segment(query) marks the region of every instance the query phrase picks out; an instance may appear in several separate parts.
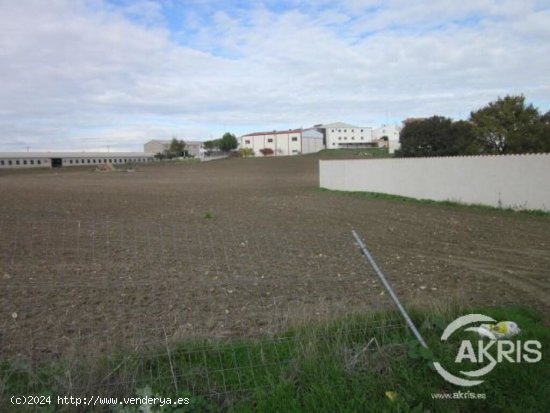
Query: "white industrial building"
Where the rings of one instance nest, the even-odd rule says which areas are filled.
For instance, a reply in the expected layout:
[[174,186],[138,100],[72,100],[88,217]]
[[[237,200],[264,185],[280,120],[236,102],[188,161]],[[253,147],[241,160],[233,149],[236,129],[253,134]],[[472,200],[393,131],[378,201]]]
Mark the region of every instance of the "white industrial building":
[[[162,153],[170,148],[171,140],[152,140],[144,144],[144,152],[153,154]],[[204,153],[204,143],[200,141],[188,141],[184,140],[186,145],[185,150],[189,156],[197,157],[201,157]]]
[[154,153],[128,152],[4,152],[0,154],[0,169],[25,168],[42,168],[84,166],[91,166],[101,164],[107,164],[120,165],[130,163],[145,163],[154,161]]
[[240,148],[252,149],[255,156],[263,156],[262,151],[267,150],[271,150],[273,156],[285,156],[303,154],[317,152],[324,149],[324,141],[323,134],[315,128],[305,129],[292,129],[284,131],[254,132],[240,137]]
[[370,147],[375,146],[372,141],[373,140],[372,129],[371,127],[361,126],[356,126],[342,122],[336,122],[334,123],[316,125],[317,129],[322,130],[325,136],[326,148],[331,149],[353,148]]
[[373,140],[380,143],[379,144],[380,147],[387,146],[390,154],[394,154],[395,150],[400,148],[399,136],[402,128],[397,125],[383,125],[379,128],[373,129]]
[[389,153],[394,153],[395,149],[399,148],[399,135],[401,128],[396,125],[384,125],[379,128],[375,128],[363,126],[357,126],[341,122],[320,125],[316,125],[316,129],[322,130],[325,136],[326,148],[331,149],[354,148],[355,149],[373,147],[388,147]]
[[317,152],[323,149],[339,149],[350,148],[355,149],[375,147],[387,147],[392,154],[399,146],[399,139],[400,127],[395,125],[385,125],[375,129],[365,126],[357,126],[342,122],[336,122],[325,124],[320,124],[308,129],[294,129],[283,131],[256,132],[241,136],[240,147],[252,149],[255,156],[262,156],[262,149],[271,149],[274,155],[293,155]]

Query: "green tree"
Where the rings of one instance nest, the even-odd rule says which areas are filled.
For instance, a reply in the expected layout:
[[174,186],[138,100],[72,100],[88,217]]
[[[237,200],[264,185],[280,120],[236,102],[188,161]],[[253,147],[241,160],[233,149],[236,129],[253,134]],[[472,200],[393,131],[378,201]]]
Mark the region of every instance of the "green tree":
[[186,145],[184,141],[182,140],[178,140],[177,138],[173,137],[169,147],[165,152],[167,158],[170,159],[177,157],[179,157],[184,156],[186,151],[185,152]]
[[204,148],[207,150],[213,150],[219,148],[221,139],[217,139],[213,140],[208,140],[204,142]]
[[238,147],[238,143],[237,139],[235,135],[230,133],[225,133],[221,139],[219,144],[219,148],[224,152],[228,152]]
[[485,153],[499,154],[541,152],[548,150],[544,137],[545,133],[544,118],[532,104],[526,105],[524,96],[506,96],[495,101],[476,111],[471,113],[470,119],[475,126],[475,133]]
[[541,146],[541,151],[544,152],[549,153],[550,151],[550,111],[548,111],[541,117],[542,125],[543,123],[543,128]]
[[154,155],[154,158],[158,160],[162,160],[166,159],[166,155],[165,152],[161,153],[159,152]]
[[478,153],[478,149],[472,125],[468,122],[463,121],[453,122],[451,119],[439,116],[433,116],[433,117],[408,123],[402,130],[400,134],[401,149],[397,152],[397,156],[410,157],[443,156],[465,155]]

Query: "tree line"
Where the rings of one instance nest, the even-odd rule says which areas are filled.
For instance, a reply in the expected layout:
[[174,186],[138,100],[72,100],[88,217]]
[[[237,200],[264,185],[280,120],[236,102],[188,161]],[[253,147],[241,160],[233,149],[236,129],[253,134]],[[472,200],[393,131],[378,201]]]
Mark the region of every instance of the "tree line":
[[[214,140],[204,141],[204,148],[209,151],[218,150],[225,152],[228,152],[237,148],[238,144],[237,138],[232,133],[225,133],[222,138]],[[155,158],[162,160],[163,159],[170,159],[183,157],[188,155],[186,142],[173,137],[168,148],[162,152],[155,154]]]
[[207,150],[219,150],[224,152],[228,152],[238,147],[238,141],[235,135],[230,133],[225,133],[220,139],[210,140],[204,142],[204,148]]
[[468,120],[453,121],[452,119],[440,116],[406,122],[400,134],[401,149],[396,152],[396,156],[409,157],[444,156],[491,154],[506,154],[539,153],[550,152],[550,111],[543,114],[531,104],[527,105],[524,96],[506,96],[488,104],[480,109],[471,113]]

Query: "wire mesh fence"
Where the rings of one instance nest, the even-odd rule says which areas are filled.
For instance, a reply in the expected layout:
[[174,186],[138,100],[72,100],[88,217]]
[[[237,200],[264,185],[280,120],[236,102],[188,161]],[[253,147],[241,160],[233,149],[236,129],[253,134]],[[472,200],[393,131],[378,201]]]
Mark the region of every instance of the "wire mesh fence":
[[[31,220],[5,216],[0,219],[0,310],[0,357],[22,359],[29,370],[47,360],[64,359],[76,363],[105,354],[115,355],[108,374],[93,372],[65,378],[60,388],[106,394],[139,388],[154,382],[165,382],[175,390],[212,396],[232,395],[268,386],[273,375],[288,368],[308,343],[307,335],[285,333],[290,327],[390,306],[381,286],[358,252],[347,226],[341,232],[326,234],[317,226],[308,231],[236,221],[222,226],[208,216],[182,221],[165,220],[154,222],[120,221]],[[327,341],[340,340],[342,349],[361,345],[367,338],[383,335],[389,330],[404,328],[400,319],[385,319],[376,331],[353,323],[342,329],[315,330],[315,336]]]

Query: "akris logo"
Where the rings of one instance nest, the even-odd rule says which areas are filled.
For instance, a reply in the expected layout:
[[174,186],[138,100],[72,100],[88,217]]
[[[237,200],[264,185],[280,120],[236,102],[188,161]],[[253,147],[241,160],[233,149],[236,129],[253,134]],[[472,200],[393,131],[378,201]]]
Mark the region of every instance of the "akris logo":
[[[473,386],[481,384],[484,380],[478,379],[492,371],[498,363],[506,362],[513,363],[535,363],[542,360],[541,343],[536,340],[519,341],[499,338],[519,334],[519,329],[515,323],[510,322],[506,327],[512,331],[501,334],[497,329],[493,329],[494,324],[483,324],[476,326],[470,326],[476,323],[497,323],[493,318],[480,314],[468,314],[455,320],[448,325],[441,336],[441,341],[447,341],[450,336],[458,330],[464,327],[464,331],[475,332],[482,337],[478,341],[462,340],[454,362],[461,363],[465,361],[483,366],[473,371],[460,371],[461,377],[455,375],[446,370],[439,362],[434,362],[435,370],[447,381],[458,386]],[[496,352],[496,356],[492,355]]]

